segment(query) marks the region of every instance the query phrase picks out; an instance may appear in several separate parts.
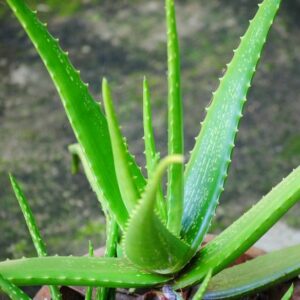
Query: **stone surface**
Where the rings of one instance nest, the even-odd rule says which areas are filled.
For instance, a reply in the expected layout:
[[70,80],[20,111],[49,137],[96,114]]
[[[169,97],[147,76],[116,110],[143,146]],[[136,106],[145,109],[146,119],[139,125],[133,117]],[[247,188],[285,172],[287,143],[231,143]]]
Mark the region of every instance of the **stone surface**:
[[282,249],[282,248],[295,245],[300,243],[300,231],[290,227],[286,224],[282,222],[279,222],[273,226],[255,245],[255,246],[264,250],[268,252],[270,251]]

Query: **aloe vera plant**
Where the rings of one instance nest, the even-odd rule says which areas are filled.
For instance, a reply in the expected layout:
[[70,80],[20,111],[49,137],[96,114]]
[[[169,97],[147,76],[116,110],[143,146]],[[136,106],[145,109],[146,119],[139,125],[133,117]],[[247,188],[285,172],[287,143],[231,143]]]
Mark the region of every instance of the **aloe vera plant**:
[[[47,26],[38,20],[37,13],[30,10],[22,0],[7,0],[8,4],[28,35],[47,69],[55,85],[78,142],[68,148],[73,156],[75,172],[81,162],[88,180],[102,206],[108,224],[105,258],[93,257],[93,249],[90,244],[90,256],[78,257],[46,256],[46,250],[24,194],[16,180],[11,176],[12,185],[20,204],[38,253],[40,257],[0,262],[0,288],[10,295],[22,292],[16,286],[50,284],[53,299],[60,299],[57,286],[64,285],[88,286],[86,299],[92,299],[92,287],[97,288],[96,299],[109,299],[115,288],[160,287],[167,284],[176,291],[201,283],[194,299],[223,299],[233,297],[240,297],[292,278],[300,273],[300,245],[263,256],[241,265],[229,269],[225,268],[250,247],[300,199],[300,167],[294,170],[253,207],[212,241],[203,247],[201,245],[209,228],[225,184],[235,140],[247,93],[269,31],[280,5],[280,0],[264,0],[241,40],[213,97],[187,165],[184,167],[183,120],[180,75],[180,57],[174,0],[166,0],[167,49],[168,59],[168,156],[162,160],[156,148],[152,124],[150,87],[145,77],[143,84],[144,135],[147,176],[143,175],[133,156],[129,153],[126,141],[122,134],[114,108],[112,95],[107,78],[102,80],[102,95],[104,110],[92,97],[86,84],[81,81],[79,72],[72,65],[66,52],[62,51],[56,39],[48,31]],[[167,192],[164,193],[162,178],[167,173]],[[289,297],[291,291],[284,296]]]

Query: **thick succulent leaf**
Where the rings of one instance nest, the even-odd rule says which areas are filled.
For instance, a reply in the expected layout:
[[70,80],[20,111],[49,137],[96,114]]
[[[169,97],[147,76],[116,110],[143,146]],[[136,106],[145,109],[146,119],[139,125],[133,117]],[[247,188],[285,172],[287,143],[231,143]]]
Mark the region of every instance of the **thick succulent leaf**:
[[293,283],[283,296],[281,300],[291,300],[293,295],[294,289]]
[[154,134],[153,129],[152,119],[151,98],[150,92],[149,85],[147,78],[145,77],[143,81],[143,121],[144,135],[145,149],[146,167],[148,175],[148,179],[152,175],[156,167],[158,162],[157,157],[158,154],[156,150]]
[[129,163],[127,159],[127,151],[119,125],[117,119],[114,109],[112,99],[110,88],[106,79],[104,77],[102,84],[102,94],[108,125],[111,140],[116,173],[119,186],[121,192],[122,198],[129,212],[133,209],[136,204],[138,199],[140,198],[140,194],[134,180],[130,170]]
[[[179,45],[176,24],[176,18],[174,0],[166,0],[167,41],[168,69],[168,155],[178,154],[183,155],[184,151],[183,134],[183,122],[182,105],[181,92],[180,69],[180,64]],[[168,209],[168,227],[175,235],[180,233],[183,210],[183,164],[169,166],[168,177],[167,197]]]
[[193,300],[199,300],[203,299],[203,297],[207,289],[209,283],[212,276],[212,270],[210,270],[207,274],[200,286],[199,288],[193,297]]
[[[58,41],[49,34],[45,25],[39,22],[35,13],[30,11],[23,0],[6,0],[27,33],[41,57],[58,91],[72,127],[84,153],[96,185],[100,188],[96,190],[98,198],[114,217],[122,229],[128,218],[128,214],[121,197],[116,178],[113,157],[106,119],[101,111],[99,104],[95,102],[88,90],[88,88],[80,79],[79,71],[75,70],[68,57],[67,53],[63,52],[59,46]],[[131,157],[132,168],[136,176],[141,176],[141,174]],[[138,178],[139,182],[143,183],[143,178]]]
[[126,257],[135,264],[150,271],[160,273],[173,273],[177,271],[188,262],[187,256],[190,252],[189,246],[168,230],[166,226],[158,217],[155,211],[155,202],[158,188],[165,170],[172,163],[182,163],[182,157],[173,155],[166,158],[160,162],[148,183],[146,187],[145,192],[130,219],[124,235],[124,241],[123,246]]
[[119,230],[118,225],[115,220],[107,220],[107,227],[106,231],[107,231],[106,235],[107,235],[106,239],[105,250],[105,257],[115,257],[116,255],[117,247],[119,236]]
[[167,282],[171,278],[166,276],[156,274],[152,274],[135,267],[131,263],[124,259],[116,258],[82,257],[64,257],[57,256],[53,257],[26,258],[15,260],[8,260],[0,263],[0,273],[10,281],[19,286],[40,285],[63,285],[86,286],[94,286],[111,287],[115,288],[120,287],[128,288],[133,287],[140,287],[153,286]]
[[2,291],[6,294],[13,300],[30,300],[30,297],[28,296],[21,290],[15,285],[8,280],[3,277],[0,272],[0,292]]
[[38,255],[39,256],[47,256],[47,254],[46,247],[39,230],[36,223],[35,219],[29,205],[28,201],[25,196],[20,186],[14,177],[14,176],[10,175],[10,181],[16,197],[20,206],[28,228],[30,234],[35,248]]
[[[156,150],[154,135],[152,121],[151,98],[149,86],[148,82],[146,78],[144,78],[143,85],[143,124],[144,132],[145,152],[147,173],[149,179],[151,177],[156,167],[160,157],[159,153]],[[162,186],[160,186],[158,190],[157,201],[157,207],[159,214],[164,221],[168,220],[167,219],[166,204],[165,200],[163,196]]]
[[234,146],[234,142],[246,97],[253,75],[269,30],[280,4],[280,0],[265,0],[260,7],[255,17],[250,23],[249,27],[233,57],[231,63],[227,65],[227,70],[225,76],[220,79],[220,84],[217,90],[213,95],[213,100],[211,104],[207,109],[207,114],[188,163],[185,174],[184,205],[183,227],[182,234],[186,241],[197,251],[208,229],[216,208],[226,178],[229,165],[231,161],[231,153]]
[[199,251],[194,260],[178,279],[175,286],[179,288],[191,285],[202,280],[207,273],[209,269],[213,269],[213,273],[216,274],[227,266],[248,249],[290,209],[300,198],[300,167],[299,167],[274,188],[246,213],[225,230],[212,241]]
[[136,186],[139,192],[139,194],[142,194],[145,188],[146,184],[146,180],[143,175],[142,172],[142,170],[140,166],[138,166],[135,160],[135,156],[129,153],[127,145],[126,142],[126,140],[124,140],[127,152],[127,157],[129,164],[130,171],[131,173]]
[[300,274],[300,245],[299,245],[284,249],[264,255],[244,263],[224,270],[212,278],[208,286],[204,299],[224,299],[239,298],[248,295],[293,278]]
[[[34,216],[27,200],[20,186],[14,176],[10,175],[10,181],[16,197],[24,217],[30,234],[35,248],[37,253],[39,257],[47,256],[47,252],[46,247],[36,223]],[[61,295],[58,288],[54,286],[49,287],[53,300],[61,300]]]

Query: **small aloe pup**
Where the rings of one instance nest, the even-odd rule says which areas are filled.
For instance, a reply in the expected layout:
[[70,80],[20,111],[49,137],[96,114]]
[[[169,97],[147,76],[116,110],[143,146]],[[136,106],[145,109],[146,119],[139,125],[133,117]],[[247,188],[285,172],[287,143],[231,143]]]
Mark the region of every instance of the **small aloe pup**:
[[[86,299],[92,299],[92,287],[97,289],[96,298],[105,300],[113,297],[115,288],[136,288],[140,287],[159,288],[166,284],[179,294],[183,289],[201,283],[194,299],[214,299],[239,298],[293,278],[300,273],[300,245],[264,255],[249,262],[227,269],[230,264],[250,247],[300,199],[300,167],[294,170],[245,214],[204,247],[200,247],[209,228],[221,195],[227,175],[235,140],[247,93],[269,31],[280,5],[280,0],[265,0],[260,4],[257,12],[234,54],[215,92],[198,136],[187,165],[183,166],[183,122],[180,75],[180,57],[174,0],[166,0],[167,47],[168,61],[168,157],[161,159],[156,149],[152,125],[150,91],[146,77],[143,83],[143,118],[147,174],[146,178],[128,148],[119,126],[108,81],[103,78],[102,85],[103,110],[90,94],[87,85],[81,81],[79,72],[72,66],[67,53],[61,50],[57,40],[50,35],[45,24],[39,21],[36,14],[25,5],[24,0],[7,0],[8,4],[28,35],[47,69],[56,87],[78,142],[70,147],[76,172],[80,161],[90,183],[100,202],[107,220],[107,238],[105,256],[101,258],[93,257],[93,249],[90,244],[90,256],[78,257],[46,256],[46,250],[25,196],[16,180],[11,176],[12,185],[24,215],[39,257],[0,262],[0,289],[12,296],[18,294],[20,299],[27,299],[16,286],[37,285],[50,285],[53,299],[60,299],[58,286],[65,285],[88,286]],[[167,190],[163,193],[162,178],[167,173]],[[290,297],[291,289],[283,299]]]

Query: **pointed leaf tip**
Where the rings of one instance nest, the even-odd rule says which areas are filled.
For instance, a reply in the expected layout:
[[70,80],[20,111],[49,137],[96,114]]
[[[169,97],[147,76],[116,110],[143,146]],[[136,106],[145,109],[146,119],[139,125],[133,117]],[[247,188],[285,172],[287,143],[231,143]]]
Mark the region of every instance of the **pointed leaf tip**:
[[[37,226],[36,221],[29,205],[28,201],[16,179],[11,173],[9,176],[13,190],[17,199],[23,215],[33,242],[34,246],[39,257],[47,256],[47,251],[45,243],[43,240],[39,230]],[[59,289],[55,286],[49,286],[50,292],[53,300],[61,300],[61,295]]]
[[[148,178],[152,178],[151,177],[156,167],[160,156],[158,152],[157,154],[155,142],[154,131],[152,121],[151,96],[148,81],[146,77],[144,77],[143,86],[143,117],[144,139],[145,148],[146,166]],[[160,185],[157,194],[157,202],[156,204],[158,212],[161,218],[166,222],[167,218],[167,212],[166,201],[165,201],[161,184]]]
[[213,100],[207,110],[207,114],[198,136],[193,150],[185,171],[184,200],[184,209],[182,225],[182,235],[187,242],[192,245],[196,252],[210,226],[212,217],[218,204],[219,198],[222,192],[230,164],[230,158],[232,154],[235,139],[247,93],[270,28],[279,6],[281,0],[265,0],[250,25],[231,61],[224,76],[220,82],[219,87],[213,95]]
[[183,163],[183,155],[172,155],[163,159],[156,168],[146,187],[145,192],[130,219],[128,225],[124,238],[124,252],[129,260],[140,267],[155,272],[163,274],[167,274],[176,272],[182,268],[190,259],[190,247],[178,237],[168,230],[166,226],[159,218],[156,213],[155,208],[156,193],[166,169],[172,164]]
[[111,92],[107,79],[103,77],[102,86],[103,101],[107,119],[109,133],[111,141],[114,161],[115,172],[116,172],[118,184],[121,192],[122,198],[129,213],[134,207],[140,197],[140,193],[136,183],[134,179],[135,175],[132,171],[131,165],[133,158],[129,156],[120,128],[114,108],[113,103]]
[[[168,154],[184,154],[183,120],[183,110],[181,85],[180,62],[179,40],[178,37],[176,21],[176,14],[174,0],[166,0],[165,5],[166,11],[167,41],[168,78]],[[184,169],[183,165],[170,165],[168,172],[167,199],[168,207],[168,228],[174,233],[179,234],[181,227],[183,211],[183,173]]]

